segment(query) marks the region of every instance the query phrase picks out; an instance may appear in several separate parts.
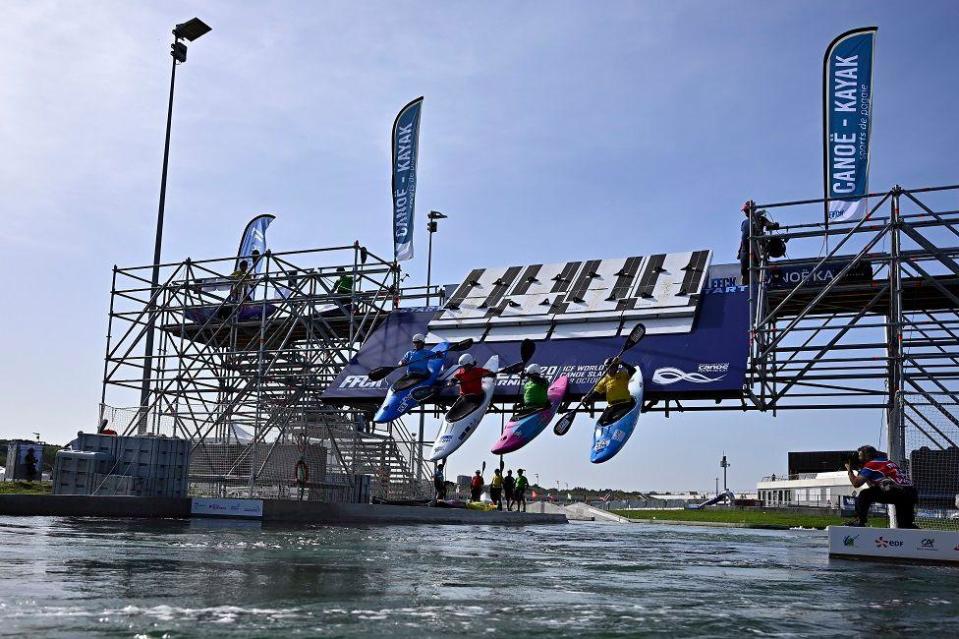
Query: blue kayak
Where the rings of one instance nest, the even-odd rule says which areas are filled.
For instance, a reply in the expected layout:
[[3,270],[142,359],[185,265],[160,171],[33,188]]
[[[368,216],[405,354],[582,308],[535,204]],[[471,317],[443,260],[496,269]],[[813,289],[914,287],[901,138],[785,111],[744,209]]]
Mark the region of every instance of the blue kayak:
[[[416,389],[433,387],[437,383],[444,369],[445,358],[441,355],[427,361],[427,366],[430,372],[427,376],[407,373],[395,381],[391,386],[382,405],[374,416],[373,421],[377,423],[385,423],[395,420],[421,403],[412,395]],[[435,353],[446,353],[450,347],[450,343],[444,341],[434,346],[431,351]]]
[[641,411],[644,389],[644,379],[638,366],[630,379],[628,388],[632,397],[630,401],[611,405],[605,410],[598,420],[593,435],[593,443],[590,460],[593,463],[602,463],[609,460],[619,452],[633,433]]

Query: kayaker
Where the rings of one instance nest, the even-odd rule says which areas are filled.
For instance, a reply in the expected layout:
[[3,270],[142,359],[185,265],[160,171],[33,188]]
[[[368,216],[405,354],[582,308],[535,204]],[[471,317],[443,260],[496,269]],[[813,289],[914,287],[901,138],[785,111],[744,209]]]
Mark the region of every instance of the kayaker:
[[460,388],[460,400],[473,400],[482,401],[484,394],[482,384],[484,378],[495,377],[496,373],[476,365],[476,360],[472,355],[466,353],[461,355],[458,361],[460,367],[448,384],[458,383]]
[[533,412],[548,407],[550,404],[547,394],[549,383],[543,376],[541,367],[538,364],[530,363],[521,374],[521,380],[523,384],[523,402],[515,408],[517,413]]
[[430,374],[428,366],[428,362],[433,352],[425,349],[425,336],[421,333],[416,333],[412,339],[412,344],[413,348],[405,354],[398,364],[407,366],[407,375],[427,378]]
[[635,367],[622,361],[618,356],[604,361],[604,367],[607,372],[587,395],[582,399],[586,403],[591,403],[599,395],[604,395],[608,405],[600,419],[600,423],[605,423],[609,421],[608,417],[617,412],[624,404],[632,402],[633,398],[628,387],[630,379],[636,371]]
[[503,489],[506,501],[507,510],[511,512],[514,498],[516,479],[513,475],[512,469],[507,471],[507,475],[503,479]]
[[484,481],[480,470],[476,470],[475,474],[471,480],[471,501],[477,502],[480,501],[484,485]]
[[525,492],[529,485],[528,480],[524,473],[524,469],[518,469],[514,493],[514,499],[517,506],[517,512],[519,512],[520,506],[521,504],[523,512],[526,512],[527,503],[526,502]]
[[436,494],[436,500],[446,500],[445,468],[445,460],[442,460],[436,464],[433,477],[434,479],[434,486]]
[[503,511],[502,498],[503,480],[502,471],[498,468],[496,468],[490,485],[490,497],[492,502],[497,506],[497,510]]

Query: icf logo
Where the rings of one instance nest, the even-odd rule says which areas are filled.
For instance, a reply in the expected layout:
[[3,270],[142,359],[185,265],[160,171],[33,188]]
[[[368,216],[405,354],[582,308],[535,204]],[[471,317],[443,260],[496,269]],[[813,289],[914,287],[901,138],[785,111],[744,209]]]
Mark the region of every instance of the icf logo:
[[843,544],[848,547],[855,546],[855,542],[859,535],[851,536],[853,535],[846,535],[843,540]]
[[899,547],[903,547],[903,541],[894,539],[887,539],[882,536],[880,536],[875,539],[875,543],[878,548]]

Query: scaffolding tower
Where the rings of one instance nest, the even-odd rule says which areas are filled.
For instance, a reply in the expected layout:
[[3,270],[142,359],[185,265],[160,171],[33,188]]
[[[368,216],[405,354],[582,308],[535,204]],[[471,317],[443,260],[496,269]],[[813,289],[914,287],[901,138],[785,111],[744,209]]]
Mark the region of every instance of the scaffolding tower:
[[[742,396],[737,399],[668,399],[648,401],[643,411],[674,412],[738,411],[776,412],[783,410],[881,409],[885,411],[891,455],[903,460],[902,431],[906,424],[926,432],[929,446],[956,446],[952,439],[940,434],[923,417],[920,405],[930,407],[955,426],[959,421],[954,414],[959,403],[959,185],[911,189],[897,186],[886,192],[870,194],[864,217],[847,221],[826,221],[824,199],[814,199],[754,205],[748,210],[748,274],[736,285],[748,288],[750,348]],[[787,255],[773,259],[770,249],[777,241],[785,244]]]
[[[867,213],[859,220],[828,222],[821,199],[754,206],[749,210],[750,348],[749,369],[742,406],[764,411],[792,409],[847,409],[882,408],[889,458],[908,469],[928,451],[957,451],[955,432],[959,416],[959,186],[908,189],[897,186],[886,192],[869,195]],[[786,242],[789,251],[799,250],[817,257],[782,260],[769,258],[773,241]],[[780,224],[768,222],[774,214]]]
[[[321,394],[400,299],[425,297],[425,289],[401,290],[397,266],[356,245],[280,253],[265,252],[243,273],[237,257],[160,264],[159,286],[151,287],[151,265],[113,270],[100,414],[117,433],[188,438],[192,443],[190,477],[192,493],[219,496],[251,495],[331,501],[366,501],[370,499],[410,499],[424,496],[422,459],[417,442],[401,422],[373,425],[367,413],[325,405]],[[150,359],[144,354],[145,337],[153,330],[157,347]],[[298,464],[309,469],[295,476]]]
[[[959,369],[959,215],[956,205],[959,186],[912,189],[897,186],[887,192],[870,195],[868,213],[858,220],[830,223],[822,219],[822,199],[755,206],[750,212],[750,281],[758,283],[750,287],[751,346],[746,398],[762,411],[796,408],[880,408],[886,410],[890,455],[903,460],[902,429],[907,422],[921,428],[908,396],[944,407],[957,404]],[[783,261],[771,260],[767,248],[774,237],[786,242],[789,249],[819,245],[818,257]],[[761,210],[799,220],[773,227],[760,221]],[[794,284],[782,280],[787,268],[799,274]],[[820,220],[809,222],[811,209],[818,209]]]

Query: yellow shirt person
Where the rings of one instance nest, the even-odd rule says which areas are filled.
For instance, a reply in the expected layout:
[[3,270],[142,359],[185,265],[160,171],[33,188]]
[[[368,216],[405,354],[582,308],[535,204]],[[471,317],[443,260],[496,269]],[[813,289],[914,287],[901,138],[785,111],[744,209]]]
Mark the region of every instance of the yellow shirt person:
[[593,393],[598,394],[605,394],[606,401],[611,404],[626,401],[630,401],[632,397],[628,389],[628,385],[635,368],[624,363],[620,363],[615,372],[608,372],[596,385]]

